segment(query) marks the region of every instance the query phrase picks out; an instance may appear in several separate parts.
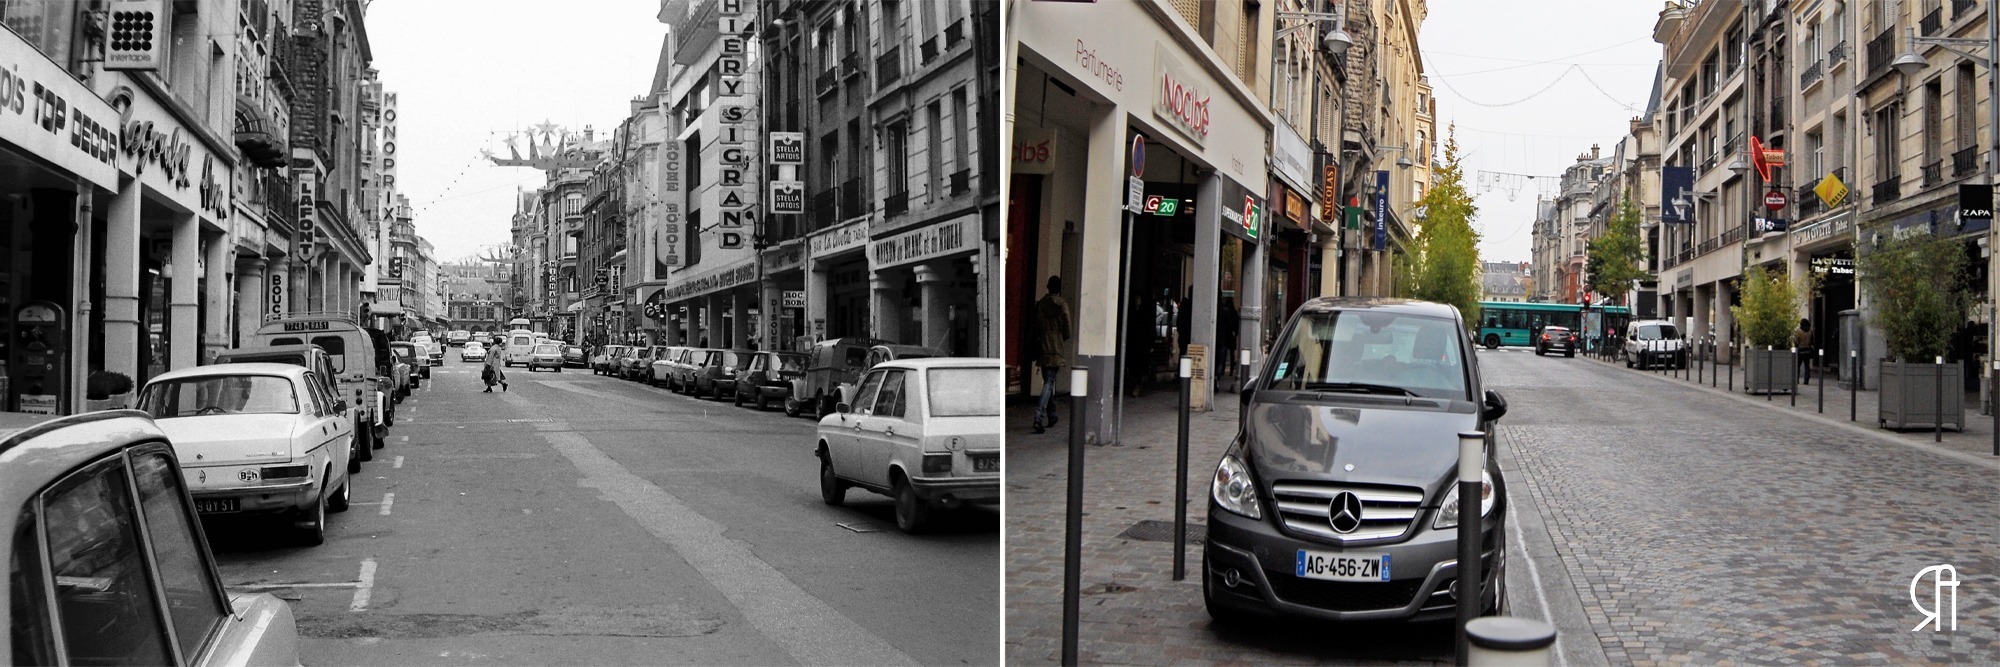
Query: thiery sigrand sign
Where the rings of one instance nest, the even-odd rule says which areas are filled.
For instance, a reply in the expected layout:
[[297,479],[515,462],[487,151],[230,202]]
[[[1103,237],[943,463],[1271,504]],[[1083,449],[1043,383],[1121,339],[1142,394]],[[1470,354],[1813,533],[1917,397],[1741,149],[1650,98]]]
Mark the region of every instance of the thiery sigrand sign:
[[744,248],[748,236],[756,232],[759,198],[758,188],[750,182],[761,147],[759,121],[756,112],[760,101],[755,94],[757,72],[751,67],[754,42],[748,35],[755,33],[757,3],[750,0],[722,0],[718,3],[720,52],[717,62],[719,107],[719,170],[716,195],[720,218],[716,227],[717,247],[724,249]]

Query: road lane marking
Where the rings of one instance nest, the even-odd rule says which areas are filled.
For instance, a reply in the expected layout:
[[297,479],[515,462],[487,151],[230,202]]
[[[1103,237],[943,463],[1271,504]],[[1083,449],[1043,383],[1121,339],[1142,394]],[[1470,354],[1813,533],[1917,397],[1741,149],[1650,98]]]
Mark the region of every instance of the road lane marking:
[[350,582],[310,583],[285,583],[233,585],[225,587],[231,590],[258,591],[265,591],[298,588],[356,588],[362,584],[358,581]]
[[393,461],[392,468],[399,469],[403,466],[405,457],[401,455],[397,455]]
[[[1508,503],[1508,521],[1513,537],[1512,544],[1521,561],[1525,562],[1541,609],[1541,618],[1551,626],[1555,625],[1552,609],[1547,597],[1538,569],[1533,559],[1528,556],[1526,549],[1526,541],[1513,503]],[[1557,665],[1568,665],[1569,663],[1559,640],[1554,645]]]
[[384,495],[379,514],[385,516],[390,515],[395,495],[392,491]]
[[350,612],[361,612],[366,610],[370,600],[377,565],[373,558],[368,558],[361,562],[358,580],[350,607]]
[[[593,489],[679,555],[730,601],[767,639],[780,646],[800,664],[831,664],[914,665],[916,661],[796,584],[788,576],[761,559],[747,543],[727,535],[727,527],[703,515],[666,490],[634,474],[578,434],[566,431],[567,425],[559,422],[541,427],[543,437],[583,475],[577,485]],[[526,409],[534,406],[528,399],[510,396],[506,400]]]
[[398,436],[398,442],[408,443],[409,439],[409,436]]

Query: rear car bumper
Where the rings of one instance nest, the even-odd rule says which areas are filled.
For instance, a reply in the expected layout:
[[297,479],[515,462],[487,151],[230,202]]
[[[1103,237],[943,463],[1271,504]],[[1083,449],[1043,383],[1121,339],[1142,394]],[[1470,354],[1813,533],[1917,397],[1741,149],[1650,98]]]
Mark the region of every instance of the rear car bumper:
[[919,497],[928,500],[950,504],[962,502],[985,503],[998,502],[1000,498],[998,475],[986,477],[966,478],[928,478],[916,477],[910,479],[910,485]]
[[[1420,512],[1421,527],[1414,538],[1400,543],[1345,547],[1294,538],[1274,527],[1268,520],[1253,520],[1213,507],[1211,502],[1204,556],[1211,602],[1220,607],[1263,615],[1280,615],[1338,621],[1383,620],[1426,621],[1452,619],[1456,614],[1456,599],[1450,591],[1457,574],[1457,529],[1428,530],[1434,512]],[[1389,582],[1352,582],[1309,579],[1297,575],[1297,552],[1301,550],[1390,556]],[[1501,503],[1488,516],[1482,531],[1482,609],[1491,605],[1495,594],[1494,584],[1504,577],[1504,529],[1505,506]]]
[[[295,482],[231,488],[215,488],[190,491],[199,506],[203,500],[234,498],[238,500],[238,510],[231,512],[204,512],[203,515],[227,516],[248,514],[285,512],[310,509],[319,498],[320,484],[318,480],[309,477]],[[220,474],[232,474],[237,466],[230,466],[208,472],[211,477]],[[197,469],[188,469],[186,473],[193,473]]]

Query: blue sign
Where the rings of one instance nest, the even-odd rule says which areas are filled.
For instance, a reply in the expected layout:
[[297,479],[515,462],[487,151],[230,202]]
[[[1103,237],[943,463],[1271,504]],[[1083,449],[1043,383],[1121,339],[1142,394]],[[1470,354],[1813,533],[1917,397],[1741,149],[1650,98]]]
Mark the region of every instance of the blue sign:
[[1373,244],[1375,250],[1386,250],[1387,244],[1388,195],[1390,176],[1388,170],[1376,171],[1375,226]]
[[[1694,179],[1694,171],[1692,167],[1678,166],[1664,166],[1661,171],[1661,221],[1667,223],[1694,223],[1692,197],[1690,192]],[[1685,212],[1676,206],[1675,201],[1685,196],[1688,200]]]

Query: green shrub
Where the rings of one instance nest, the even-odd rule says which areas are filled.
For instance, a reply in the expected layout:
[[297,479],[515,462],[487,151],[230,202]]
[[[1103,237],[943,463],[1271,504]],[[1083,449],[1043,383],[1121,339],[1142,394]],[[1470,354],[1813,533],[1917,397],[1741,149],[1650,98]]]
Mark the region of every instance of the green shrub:
[[1741,282],[1741,305],[1731,306],[1731,311],[1744,335],[1752,346],[1759,348],[1785,349],[1792,346],[1792,336],[1803,301],[1804,289],[1784,272],[1767,270],[1760,265],[1747,270]]
[[1917,234],[1902,238],[1885,238],[1872,254],[1861,255],[1857,263],[1863,288],[1872,300],[1871,323],[1881,328],[1891,360],[1909,363],[1930,363],[1947,352],[1952,336],[1964,323],[1971,296],[1962,289],[1967,260],[1963,244],[1929,234]]
[[130,377],[119,372],[99,370],[91,373],[87,380],[86,395],[87,400],[105,400],[114,395],[124,394],[132,391],[134,383]]

